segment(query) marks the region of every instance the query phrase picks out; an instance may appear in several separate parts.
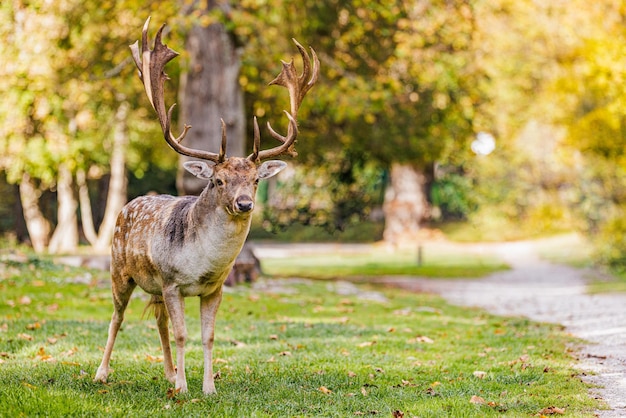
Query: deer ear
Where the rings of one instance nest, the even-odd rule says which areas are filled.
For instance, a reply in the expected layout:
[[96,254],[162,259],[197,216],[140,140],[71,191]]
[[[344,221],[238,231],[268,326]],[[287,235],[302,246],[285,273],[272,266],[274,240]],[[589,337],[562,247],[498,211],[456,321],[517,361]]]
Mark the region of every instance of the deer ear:
[[258,169],[257,173],[259,179],[266,179],[271,177],[275,175],[284,169],[287,165],[285,162],[277,160],[271,160],[263,163]]
[[188,161],[183,163],[184,168],[189,172],[195,176],[201,179],[208,180],[212,178],[214,172],[212,167],[202,161]]

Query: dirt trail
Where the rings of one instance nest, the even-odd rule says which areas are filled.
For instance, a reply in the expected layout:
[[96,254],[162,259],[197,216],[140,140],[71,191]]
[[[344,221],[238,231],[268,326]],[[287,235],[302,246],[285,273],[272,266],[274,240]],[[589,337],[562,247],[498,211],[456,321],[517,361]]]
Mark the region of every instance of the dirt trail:
[[626,417],[626,294],[614,294],[590,295],[585,292],[590,271],[551,263],[541,259],[537,254],[535,242],[516,242],[496,245],[495,249],[512,268],[508,271],[497,273],[480,280],[461,280],[445,281],[414,278],[400,278],[388,277],[384,279],[385,283],[415,291],[425,291],[439,294],[452,303],[458,305],[480,307],[499,315],[524,316],[533,320],[562,324],[572,334],[590,342],[579,351],[581,373],[592,372],[596,375],[586,375],[585,380],[600,387],[592,390],[592,396],[601,398],[609,405],[610,410],[597,411],[599,417]]

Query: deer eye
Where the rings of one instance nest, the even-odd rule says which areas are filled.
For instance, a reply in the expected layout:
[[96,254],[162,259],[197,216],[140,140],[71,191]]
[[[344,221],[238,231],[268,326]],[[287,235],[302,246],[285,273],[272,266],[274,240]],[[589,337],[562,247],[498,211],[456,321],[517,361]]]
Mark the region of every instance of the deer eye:
[[259,179],[257,179],[259,178],[255,179],[254,184],[257,185],[259,184]]
[[219,186],[223,186],[224,184],[224,183],[221,179],[217,179],[216,182],[217,185]]

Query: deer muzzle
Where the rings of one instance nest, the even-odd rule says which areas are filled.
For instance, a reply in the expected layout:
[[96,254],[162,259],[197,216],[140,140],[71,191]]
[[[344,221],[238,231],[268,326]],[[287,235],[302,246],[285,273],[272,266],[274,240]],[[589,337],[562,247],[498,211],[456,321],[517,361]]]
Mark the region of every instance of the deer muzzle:
[[235,210],[238,212],[242,213],[246,213],[252,211],[254,207],[254,202],[250,196],[244,195],[238,196],[235,202]]

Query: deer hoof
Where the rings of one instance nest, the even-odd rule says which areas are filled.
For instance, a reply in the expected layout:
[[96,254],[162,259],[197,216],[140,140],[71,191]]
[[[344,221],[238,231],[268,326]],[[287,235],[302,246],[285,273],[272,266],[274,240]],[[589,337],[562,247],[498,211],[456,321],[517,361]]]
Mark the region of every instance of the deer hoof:
[[98,370],[95,376],[93,381],[97,383],[106,383],[107,381],[108,376],[108,372]]

